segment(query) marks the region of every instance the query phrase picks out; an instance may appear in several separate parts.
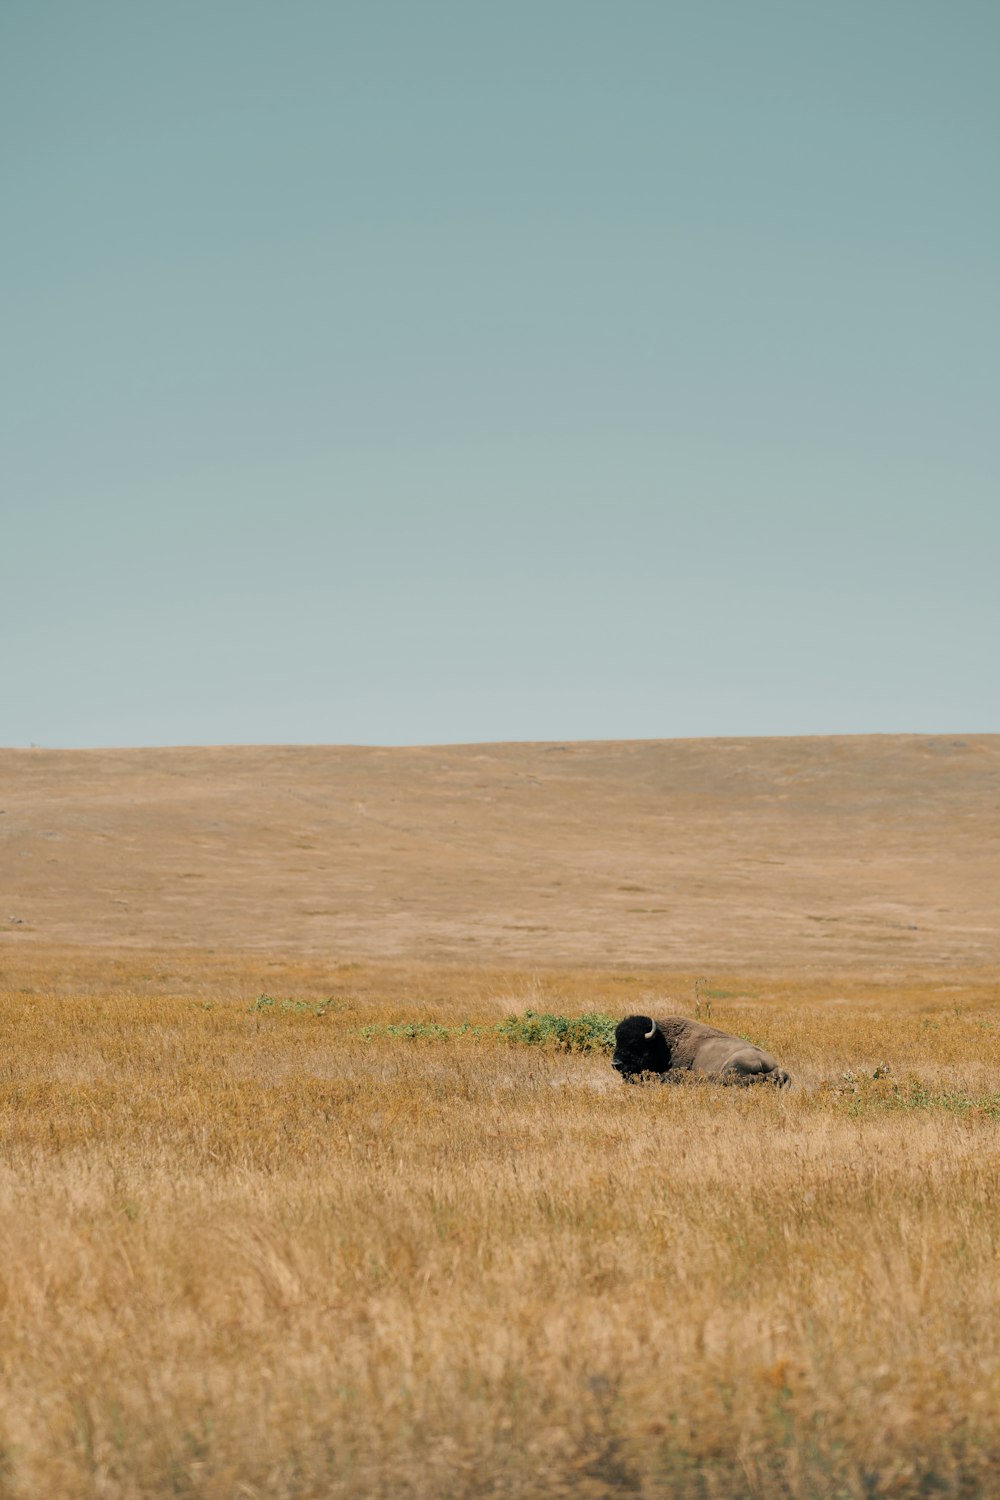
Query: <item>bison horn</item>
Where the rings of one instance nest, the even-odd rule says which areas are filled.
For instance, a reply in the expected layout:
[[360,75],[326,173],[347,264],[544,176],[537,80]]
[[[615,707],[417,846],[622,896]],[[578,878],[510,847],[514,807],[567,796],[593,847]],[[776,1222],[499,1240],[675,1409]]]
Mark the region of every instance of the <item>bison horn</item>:
[[644,1033],[644,1039],[651,1040],[657,1032],[657,1026],[654,1019],[651,1024],[651,1028],[648,1032]]

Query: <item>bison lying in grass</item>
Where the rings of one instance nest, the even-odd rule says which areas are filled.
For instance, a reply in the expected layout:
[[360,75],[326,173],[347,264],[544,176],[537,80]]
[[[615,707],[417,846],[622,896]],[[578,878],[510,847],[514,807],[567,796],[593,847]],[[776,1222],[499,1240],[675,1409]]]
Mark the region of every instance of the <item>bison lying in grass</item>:
[[644,1072],[658,1073],[665,1082],[670,1073],[691,1072],[724,1082],[745,1084],[765,1082],[784,1088],[791,1079],[771,1055],[759,1047],[707,1025],[678,1016],[656,1019],[631,1015],[616,1027],[616,1042],[612,1065],[627,1082],[634,1082]]

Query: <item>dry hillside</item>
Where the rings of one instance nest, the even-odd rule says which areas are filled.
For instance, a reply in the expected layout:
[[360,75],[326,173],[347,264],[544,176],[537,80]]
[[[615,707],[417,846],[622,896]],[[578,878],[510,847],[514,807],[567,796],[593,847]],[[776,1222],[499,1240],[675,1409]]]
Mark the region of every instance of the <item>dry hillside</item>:
[[[0,1500],[127,1500],[170,1495],[188,1500],[558,1500],[907,1500],[1000,1498],[1000,1341],[998,1337],[1000,736],[658,742],[400,749],[252,748],[0,753]],[[604,1051],[537,1045],[526,1009],[573,1017],[692,1009],[770,1049],[795,1076],[792,1090],[621,1086]]]
[[6,950],[48,946],[187,948],[446,963],[759,968],[893,969],[993,965],[1000,957],[1000,735],[955,737],[895,736],[494,745],[395,749],[322,747],[0,752],[0,930]]

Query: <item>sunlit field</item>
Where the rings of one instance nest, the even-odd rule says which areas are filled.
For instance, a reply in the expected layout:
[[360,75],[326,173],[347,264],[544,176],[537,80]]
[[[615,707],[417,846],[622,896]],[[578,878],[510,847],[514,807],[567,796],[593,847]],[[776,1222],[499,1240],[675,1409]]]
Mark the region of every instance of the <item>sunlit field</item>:
[[[613,1496],[1000,1495],[1000,1022],[996,988],[970,973],[955,981],[771,981],[692,976],[270,966],[199,956],[106,960],[70,953],[9,968],[0,1004],[3,1039],[0,1189],[0,1493],[14,1497]],[[622,1086],[605,1054],[519,1044],[497,1030],[506,1015],[695,1011],[767,1046],[796,1077],[794,1090]]]

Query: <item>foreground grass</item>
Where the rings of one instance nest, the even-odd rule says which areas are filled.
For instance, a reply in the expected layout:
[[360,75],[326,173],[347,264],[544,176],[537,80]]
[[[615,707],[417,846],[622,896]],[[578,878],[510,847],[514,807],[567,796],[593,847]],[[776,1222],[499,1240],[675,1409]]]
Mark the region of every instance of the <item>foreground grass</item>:
[[205,965],[185,988],[126,963],[106,986],[22,972],[0,998],[0,1495],[80,1497],[560,1496],[899,1496],[1000,1494],[1000,1127],[1000,1019],[987,984],[829,987],[728,980],[714,991],[712,1020],[769,1045],[800,1081],[794,1092],[622,1088],[603,1056],[516,1045],[495,1030],[508,1010],[693,1009],[687,980],[662,1004],[646,979],[347,971],[332,977],[280,974],[289,1005],[258,1006],[257,976]]

